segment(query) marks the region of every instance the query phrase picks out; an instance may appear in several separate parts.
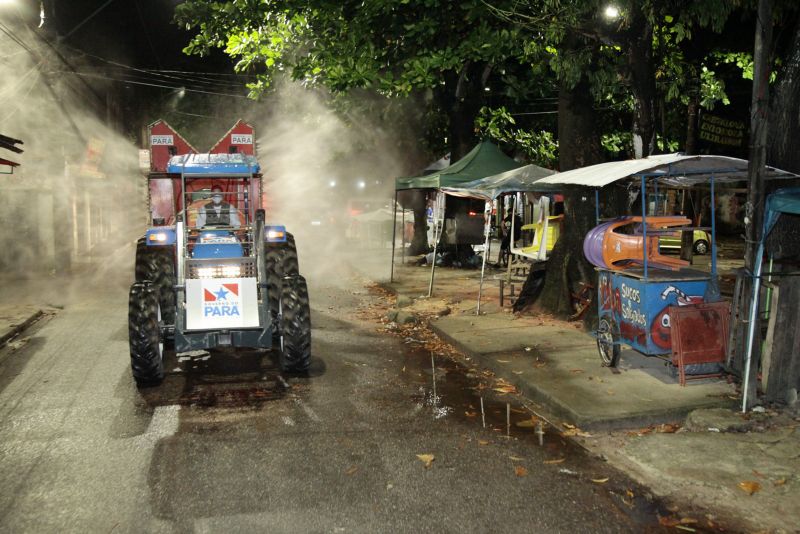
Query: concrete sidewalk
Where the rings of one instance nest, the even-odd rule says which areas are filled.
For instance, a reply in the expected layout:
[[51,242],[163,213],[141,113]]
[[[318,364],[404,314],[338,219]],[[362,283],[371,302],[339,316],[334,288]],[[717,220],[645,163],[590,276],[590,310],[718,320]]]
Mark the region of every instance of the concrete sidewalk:
[[[451,313],[430,321],[430,327],[440,336],[517,388],[525,395],[543,405],[546,411],[558,418],[584,429],[630,428],[680,420],[694,409],[733,406],[736,393],[734,387],[723,380],[713,379],[690,382],[687,387],[681,387],[666,362],[658,358],[648,357],[631,350],[623,350],[619,367],[612,369],[602,366],[594,337],[583,331],[581,322],[570,323],[545,316],[516,316],[510,312],[508,300],[504,309],[500,309],[498,283],[491,279],[485,282],[480,316],[475,315],[479,272],[440,268],[436,272],[435,297],[450,303]],[[397,269],[397,283],[382,285],[401,296],[423,301],[428,290],[429,268],[402,266]]]
[[[797,406],[781,410],[761,409],[747,414],[737,413],[738,395],[735,387],[723,380],[714,379],[691,382],[682,388],[662,360],[623,349],[618,370],[601,367],[594,338],[582,330],[582,324],[555,320],[545,316],[513,315],[507,307],[500,309],[497,283],[489,281],[485,287],[480,316],[476,315],[478,272],[443,268],[437,268],[433,299],[426,298],[430,268],[397,266],[395,283],[381,282],[383,287],[397,294],[406,316],[419,310],[436,333],[496,375],[515,385],[523,394],[539,404],[543,412],[555,425],[574,424],[582,431],[573,439],[650,489],[653,494],[675,504],[675,514],[685,522],[678,525],[691,530],[716,531],[720,521],[735,526],[727,530],[777,533],[798,532],[800,513],[797,497],[800,490],[800,411]],[[708,509],[704,517],[691,517],[681,514],[681,506]],[[666,421],[676,424],[658,426]]]

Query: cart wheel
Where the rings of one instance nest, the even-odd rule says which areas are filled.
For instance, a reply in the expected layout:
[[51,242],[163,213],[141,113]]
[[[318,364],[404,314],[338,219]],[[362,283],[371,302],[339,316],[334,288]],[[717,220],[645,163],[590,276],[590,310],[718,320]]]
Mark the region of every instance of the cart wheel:
[[618,363],[620,355],[620,349],[618,337],[615,331],[615,326],[612,321],[605,317],[600,319],[597,334],[597,341],[598,349],[602,362],[603,366],[610,367],[616,367]]

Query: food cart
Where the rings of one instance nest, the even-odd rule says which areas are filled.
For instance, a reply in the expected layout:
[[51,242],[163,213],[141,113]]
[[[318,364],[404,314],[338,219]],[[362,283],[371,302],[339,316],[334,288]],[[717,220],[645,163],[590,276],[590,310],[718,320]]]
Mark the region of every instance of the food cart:
[[[668,154],[633,160],[601,164],[566,172],[544,179],[542,183],[595,187],[596,227],[588,233],[584,242],[584,253],[598,271],[598,319],[596,332],[598,351],[605,366],[617,366],[621,345],[625,344],[644,355],[665,357],[678,369],[681,384],[685,384],[687,373],[696,378],[718,374],[726,354],[729,304],[721,299],[717,279],[717,254],[714,194],[717,183],[745,180],[748,161],[724,156],[691,156]],[[657,198],[659,187],[691,187],[707,183],[710,189],[711,272],[692,269],[687,262],[659,253],[659,237],[679,231],[695,231],[689,220],[678,216],[658,216],[647,209],[647,193],[652,191]],[[599,188],[620,181],[639,188],[641,216],[600,221]],[[788,177],[789,173],[767,167],[769,178]],[[627,231],[616,232],[626,225]]]

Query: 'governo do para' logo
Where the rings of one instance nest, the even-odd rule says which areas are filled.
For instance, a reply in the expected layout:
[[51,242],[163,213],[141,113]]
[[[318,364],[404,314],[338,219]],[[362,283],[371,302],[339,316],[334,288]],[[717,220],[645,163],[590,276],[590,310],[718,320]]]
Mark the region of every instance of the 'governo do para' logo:
[[221,283],[216,286],[204,287],[203,310],[203,317],[238,317],[241,315],[240,310],[240,292],[238,283]]

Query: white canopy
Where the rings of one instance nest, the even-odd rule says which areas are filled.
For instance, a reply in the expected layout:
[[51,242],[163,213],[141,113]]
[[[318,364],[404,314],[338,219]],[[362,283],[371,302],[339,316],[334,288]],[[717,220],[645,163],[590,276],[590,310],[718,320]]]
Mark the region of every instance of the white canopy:
[[541,180],[546,177],[556,174],[555,171],[531,164],[494,175],[454,186],[444,186],[440,188],[444,193],[453,196],[476,198],[490,201],[504,194],[525,191],[552,191],[554,186],[540,186]]
[[[747,178],[748,161],[727,156],[668,154],[664,155],[655,155],[639,159],[603,163],[559,173],[539,180],[537,185],[573,185],[589,187],[602,187],[617,181],[643,174],[660,176],[659,181],[666,184],[676,186],[687,186],[708,181],[712,173],[716,181],[741,181]],[[766,179],[798,177],[786,171],[766,166]]]

